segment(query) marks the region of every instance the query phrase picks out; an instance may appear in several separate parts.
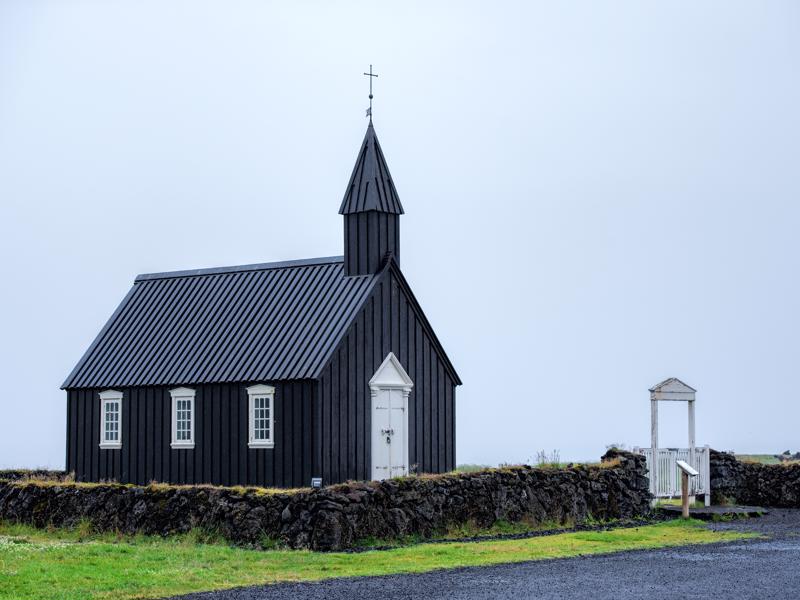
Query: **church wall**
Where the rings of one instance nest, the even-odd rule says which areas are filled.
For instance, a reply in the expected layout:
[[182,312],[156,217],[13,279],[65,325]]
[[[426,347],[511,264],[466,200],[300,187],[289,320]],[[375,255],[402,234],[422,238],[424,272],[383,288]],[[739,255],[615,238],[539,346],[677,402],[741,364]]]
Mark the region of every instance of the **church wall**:
[[122,415],[122,449],[103,449],[99,447],[100,425],[100,389],[68,390],[66,471],[73,471],[78,481],[114,480],[123,483],[145,484],[154,481],[182,484],[207,483],[218,485],[248,485],[290,487],[308,486],[312,475],[313,440],[311,435],[314,403],[315,383],[309,380],[275,383],[275,447],[271,449],[248,449],[248,399],[246,387],[255,383],[229,384],[186,385],[196,390],[195,446],[191,449],[171,449],[171,399],[169,390],[179,386],[117,388],[123,392]]
[[321,375],[319,383],[318,412],[321,416],[315,427],[315,473],[321,474],[325,484],[353,480],[362,480],[371,478],[371,398],[368,382],[390,351],[396,355],[413,381],[415,386],[409,397],[409,462],[420,473],[440,473],[455,469],[455,384],[436,348],[436,344],[426,331],[422,319],[405,293],[396,275],[389,271],[383,281],[379,283]]

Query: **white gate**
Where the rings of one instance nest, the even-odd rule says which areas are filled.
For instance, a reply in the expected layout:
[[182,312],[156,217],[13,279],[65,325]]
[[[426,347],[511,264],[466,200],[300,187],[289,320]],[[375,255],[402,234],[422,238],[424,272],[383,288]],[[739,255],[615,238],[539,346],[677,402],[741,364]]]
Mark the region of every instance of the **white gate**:
[[[657,453],[657,468],[658,472],[657,489],[653,489],[653,481],[651,477],[651,492],[655,498],[669,498],[681,496],[681,474],[676,461],[682,460],[692,465],[700,474],[689,479],[691,496],[704,494],[706,506],[710,505],[710,451],[709,446],[694,449],[694,456],[692,460],[690,449],[686,448],[658,448]],[[652,472],[653,452],[651,448],[635,448],[634,451],[645,456],[647,464],[648,472]]]

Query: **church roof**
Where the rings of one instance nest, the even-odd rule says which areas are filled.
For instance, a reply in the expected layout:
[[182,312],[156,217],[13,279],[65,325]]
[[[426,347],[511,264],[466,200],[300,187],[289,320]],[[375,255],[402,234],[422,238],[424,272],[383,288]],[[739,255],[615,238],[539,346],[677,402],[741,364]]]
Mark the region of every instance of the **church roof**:
[[61,388],[90,388],[211,383],[312,378],[317,376],[381,274],[344,277],[342,256],[296,261],[140,275],[116,311],[64,383]]
[[341,215],[370,211],[376,211],[402,215],[404,212],[387,164],[376,135],[371,121],[370,121],[339,211]]

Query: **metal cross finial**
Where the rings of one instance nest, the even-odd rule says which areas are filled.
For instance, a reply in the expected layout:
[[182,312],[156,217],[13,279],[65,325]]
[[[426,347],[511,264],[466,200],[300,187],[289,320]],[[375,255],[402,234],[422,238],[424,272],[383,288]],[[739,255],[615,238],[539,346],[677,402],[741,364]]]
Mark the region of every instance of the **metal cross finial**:
[[370,69],[369,73],[364,73],[362,74],[369,77],[370,91],[369,95],[370,105],[366,112],[366,116],[369,116],[371,123],[372,119],[372,103],[373,95],[372,88],[373,78],[378,77],[378,74],[373,74],[372,69],[372,64],[370,64]]

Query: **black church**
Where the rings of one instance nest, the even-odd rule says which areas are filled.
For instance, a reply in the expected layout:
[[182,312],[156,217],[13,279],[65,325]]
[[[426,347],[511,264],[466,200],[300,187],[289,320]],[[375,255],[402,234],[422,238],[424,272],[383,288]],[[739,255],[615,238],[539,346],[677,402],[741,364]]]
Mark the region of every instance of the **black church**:
[[62,386],[68,392],[66,468],[80,481],[114,480],[126,483],[158,482],[303,487],[320,477],[323,484],[449,471],[455,467],[455,390],[462,383],[400,269],[400,216],[404,212],[371,120],[339,211],[344,220],[344,256],[141,275]]

